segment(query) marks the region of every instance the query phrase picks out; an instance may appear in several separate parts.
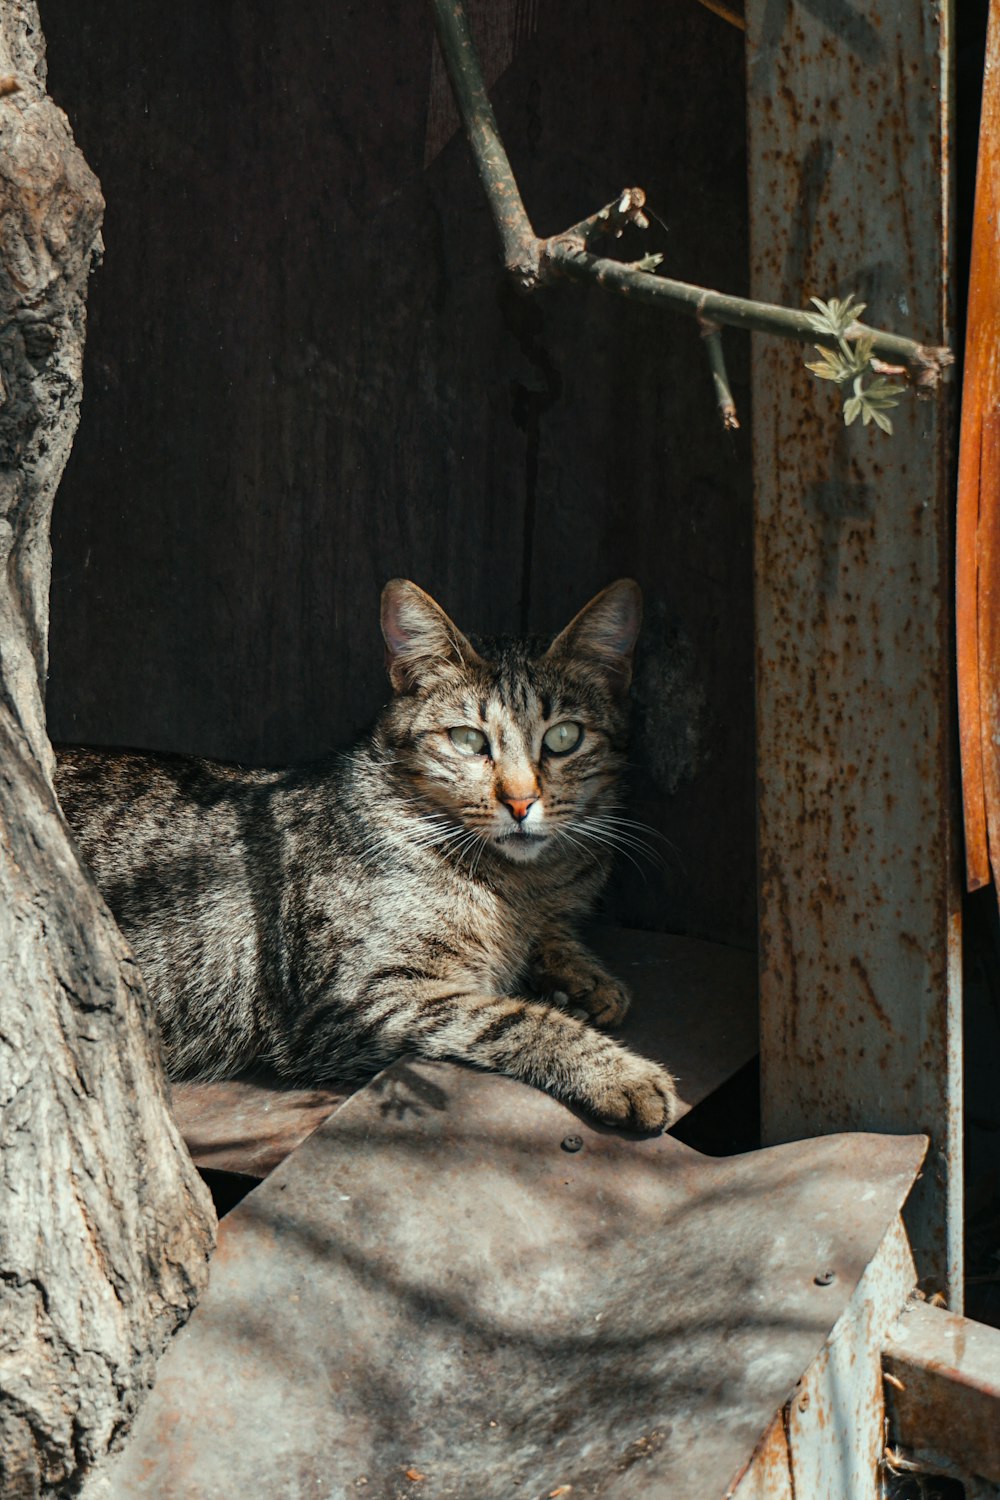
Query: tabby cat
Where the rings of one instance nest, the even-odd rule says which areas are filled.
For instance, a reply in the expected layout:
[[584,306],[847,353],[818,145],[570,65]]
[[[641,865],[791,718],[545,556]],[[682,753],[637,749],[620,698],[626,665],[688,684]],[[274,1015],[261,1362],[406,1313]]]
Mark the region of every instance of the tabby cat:
[[347,755],[301,769],[256,770],[170,755],[65,749],[58,756],[57,790],[83,856],[139,960],[156,1008],[171,1075],[220,1079],[262,1060],[299,1085],[371,1070],[406,1052],[470,1062],[531,1083],[611,1124],[653,1131],[670,1123],[677,1102],[671,1075],[585,1024],[614,1025],[628,1009],[628,993],[576,939],[573,928],[592,906],[609,872],[607,839],[625,742],[627,693],[641,612],[640,588],[628,579],[612,584],[581,611],[546,650],[531,641],[469,641],[430,597],[410,581],[393,580],[382,593],[382,627],[393,695],[368,738]]

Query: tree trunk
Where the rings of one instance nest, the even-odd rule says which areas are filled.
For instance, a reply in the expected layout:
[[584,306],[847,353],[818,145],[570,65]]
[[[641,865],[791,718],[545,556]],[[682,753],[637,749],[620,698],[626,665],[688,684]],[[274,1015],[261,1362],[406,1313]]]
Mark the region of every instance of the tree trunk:
[[130,952],[78,861],[53,793],[44,715],[50,563],[49,522],[53,497],[71,445],[79,411],[87,277],[99,244],[103,204],[98,183],[75,146],[66,119],[45,94],[44,47],[34,0],[7,0],[0,10],[0,552],[5,587],[0,587],[0,1315],[0,1497],[66,1493],[124,1434],[153,1377],[156,1356],[195,1303],[206,1276],[214,1222],[210,1202],[171,1120],[150,1006]]

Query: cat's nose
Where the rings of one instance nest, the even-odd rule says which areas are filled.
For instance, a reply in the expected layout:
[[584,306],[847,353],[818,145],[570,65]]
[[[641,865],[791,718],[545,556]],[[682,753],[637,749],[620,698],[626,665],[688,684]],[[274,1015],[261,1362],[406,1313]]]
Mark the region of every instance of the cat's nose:
[[536,795],[521,798],[505,796],[501,799],[515,820],[520,824],[525,818],[532,805],[539,800]]

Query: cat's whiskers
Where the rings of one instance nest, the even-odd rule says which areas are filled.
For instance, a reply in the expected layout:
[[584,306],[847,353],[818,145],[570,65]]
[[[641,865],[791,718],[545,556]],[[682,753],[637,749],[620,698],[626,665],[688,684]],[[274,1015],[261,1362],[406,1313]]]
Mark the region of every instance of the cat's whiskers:
[[595,826],[588,820],[577,820],[574,824],[574,833],[614,852],[620,854],[630,862],[645,881],[647,876],[631,850],[655,863],[654,857],[646,847],[637,843],[631,844],[624,842],[622,835]]
[[406,839],[408,847],[424,850],[436,849],[441,851],[442,855],[452,861],[461,861],[474,850],[476,857],[473,864],[473,872],[487,842],[478,831],[445,812],[417,814],[412,820],[421,825],[420,830]]
[[422,815],[412,819],[414,823],[421,825],[419,831],[421,835],[440,831],[445,829],[452,830],[463,826],[460,821],[443,814]]
[[427,848],[443,847],[461,840],[467,832],[462,826],[453,826],[426,833],[422,837],[411,838],[406,841],[410,847]]
[[480,846],[476,853],[470,868],[470,878],[474,878],[477,872],[480,861],[484,852],[489,845],[489,841],[485,837],[480,837]]
[[606,826],[595,820],[588,823],[587,827],[581,828],[579,822],[575,826],[582,832],[604,841],[625,853],[632,852],[659,868],[664,868],[664,861],[657,851],[644,841],[615,828]]
[[461,861],[468,854],[475,850],[469,871],[470,877],[474,875],[483,851],[487,844],[487,840],[474,830],[468,829],[464,838],[449,853],[451,858]]
[[421,824],[418,834],[408,834],[395,825],[369,830],[367,841],[356,851],[361,861],[377,854],[398,856],[401,847],[421,849],[435,847],[460,837],[464,830],[445,814],[427,813],[412,816],[412,821]]
[[[650,825],[634,819],[624,817],[617,813],[608,809],[602,809],[596,816],[615,827],[634,834],[641,840],[650,838],[658,840],[673,857],[679,872],[686,875],[686,866],[678,848],[670,839],[659,830]],[[661,866],[665,868],[665,862],[657,855],[656,857]]]
[[620,820],[600,814],[588,816],[577,821],[577,826],[583,825],[612,837],[631,847],[641,850],[653,861],[662,865],[663,861],[658,851],[653,848],[648,838],[628,827],[623,825]]
[[577,851],[593,862],[597,862],[597,857],[592,850],[588,849],[585,844],[575,837],[564,826],[553,830],[554,838],[566,841]]

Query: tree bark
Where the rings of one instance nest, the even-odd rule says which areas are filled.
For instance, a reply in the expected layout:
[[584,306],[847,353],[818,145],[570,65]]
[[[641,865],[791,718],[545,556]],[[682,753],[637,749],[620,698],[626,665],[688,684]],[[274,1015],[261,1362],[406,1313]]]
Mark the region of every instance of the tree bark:
[[215,1223],[211,1205],[171,1119],[150,1005],[130,951],[79,863],[51,787],[52,756],[44,720],[52,502],[79,417],[87,276],[101,247],[102,196],[62,114],[45,94],[44,47],[35,0],[6,0],[0,11],[0,552],[5,584],[0,591],[0,1494],[5,1499],[71,1492],[92,1465],[119,1443],[153,1378],[156,1355],[193,1307],[206,1276]]

